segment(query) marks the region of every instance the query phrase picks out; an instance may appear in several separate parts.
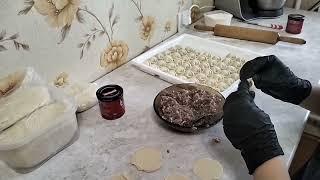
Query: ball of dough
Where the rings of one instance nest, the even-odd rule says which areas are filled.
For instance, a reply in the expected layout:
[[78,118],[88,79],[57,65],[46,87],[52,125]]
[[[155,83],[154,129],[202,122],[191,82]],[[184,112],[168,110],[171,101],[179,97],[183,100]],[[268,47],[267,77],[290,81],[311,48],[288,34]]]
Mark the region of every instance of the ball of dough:
[[217,180],[221,178],[223,174],[223,168],[221,164],[218,161],[210,159],[200,159],[194,164],[193,171],[197,176],[203,180]]
[[187,177],[182,175],[175,174],[173,175],[168,176],[164,179],[167,180],[191,180]]
[[135,152],[131,159],[131,164],[135,165],[139,171],[140,170],[147,172],[153,172],[161,168],[162,162],[162,157],[160,151],[156,149],[152,148],[143,148]]

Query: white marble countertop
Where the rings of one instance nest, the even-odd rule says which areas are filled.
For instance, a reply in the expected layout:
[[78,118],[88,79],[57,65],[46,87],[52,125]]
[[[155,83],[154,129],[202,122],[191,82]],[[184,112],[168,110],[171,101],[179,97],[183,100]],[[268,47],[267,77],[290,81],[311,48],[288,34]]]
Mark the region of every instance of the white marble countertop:
[[[195,160],[205,157],[219,160],[225,169],[223,179],[233,180],[240,179],[252,179],[247,173],[246,167],[239,152],[233,148],[229,141],[225,137],[221,123],[201,133],[192,135],[176,133],[158,124],[152,107],[153,100],[158,92],[170,84],[138,70],[128,63],[100,79],[98,83],[102,85],[113,83],[121,85],[124,89],[124,96],[126,108],[126,113],[121,119],[114,121],[107,121],[100,117],[98,106],[78,115],[78,119],[80,130],[80,137],[76,142],[55,156],[42,166],[31,173],[25,174],[18,174],[0,162],[0,180],[19,179],[29,180],[60,179],[66,180],[71,179],[79,180],[84,179],[108,179],[112,174],[130,173],[135,176],[137,180],[162,180],[167,175],[175,172],[187,175],[193,179],[197,179],[192,172],[192,167]],[[307,40],[307,44],[302,46],[285,43],[280,43],[273,45],[230,39],[214,37],[208,33],[190,31],[191,34],[267,54],[274,54],[280,57],[298,76],[308,79],[315,85],[320,76],[320,61],[318,57],[320,53],[320,39],[319,35],[320,29],[320,14],[287,9],[285,13],[300,13],[306,15],[304,30],[299,36]],[[303,130],[306,111],[299,107],[281,102],[257,91],[256,101],[257,105],[270,115],[277,131],[280,143],[285,153],[284,159],[288,162]],[[163,166],[159,171],[152,173],[139,172],[128,162],[133,152],[143,146],[151,146],[161,149],[164,161]],[[278,19],[258,21],[286,24],[287,15]],[[219,137],[222,143],[216,144],[212,143],[212,138]],[[234,24],[245,26],[254,26],[235,22]]]

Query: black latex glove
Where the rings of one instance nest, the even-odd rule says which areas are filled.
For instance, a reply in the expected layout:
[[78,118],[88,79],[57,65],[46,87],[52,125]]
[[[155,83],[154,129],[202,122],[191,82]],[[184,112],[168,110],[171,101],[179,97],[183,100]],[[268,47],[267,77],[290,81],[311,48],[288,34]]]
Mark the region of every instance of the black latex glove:
[[283,101],[292,103],[297,105],[301,103],[305,99],[309,96],[312,88],[311,83],[307,80],[301,79],[294,75],[292,71],[286,66],[275,56],[271,55],[272,56],[258,57],[253,60],[246,63],[242,68],[240,72],[240,80],[246,80],[252,78],[257,88],[262,90],[265,93],[270,95],[275,98]]
[[239,149],[247,165],[250,175],[254,172],[256,168],[263,164],[265,162],[273,158],[284,154],[280,145],[279,145],[277,136],[275,131],[274,126],[271,121],[269,116],[263,111],[258,108],[254,102],[254,92],[249,92],[249,85],[247,81],[244,81],[239,84],[238,90],[230,95],[226,100],[224,107],[224,118],[223,123],[224,131],[227,137],[236,149]]

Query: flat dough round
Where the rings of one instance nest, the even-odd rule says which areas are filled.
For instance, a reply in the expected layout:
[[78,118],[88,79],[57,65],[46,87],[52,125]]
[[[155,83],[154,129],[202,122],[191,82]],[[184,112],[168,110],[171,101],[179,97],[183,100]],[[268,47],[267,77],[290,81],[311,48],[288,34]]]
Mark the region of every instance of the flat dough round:
[[175,175],[170,175],[165,178],[165,180],[191,180],[187,177],[182,175],[174,174]]
[[152,148],[143,148],[137,151],[136,151],[131,160],[131,164],[135,165],[137,168],[139,170],[147,172],[152,172],[157,170],[161,168],[162,162],[161,152],[159,150]]
[[221,178],[223,174],[223,168],[221,164],[218,161],[206,158],[198,160],[194,165],[193,170],[193,171],[197,176],[203,180],[217,180]]
[[120,176],[113,176],[112,175],[111,180],[128,180],[128,178],[127,177],[123,175],[118,175]]

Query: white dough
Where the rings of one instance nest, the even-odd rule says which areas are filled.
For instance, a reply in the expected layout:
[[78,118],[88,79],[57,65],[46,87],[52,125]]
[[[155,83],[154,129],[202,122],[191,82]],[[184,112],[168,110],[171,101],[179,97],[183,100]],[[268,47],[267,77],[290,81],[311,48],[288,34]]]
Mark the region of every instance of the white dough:
[[182,175],[175,174],[173,175],[168,176],[164,179],[167,180],[191,180],[187,177]]
[[33,112],[35,110],[41,107],[50,103],[51,99],[48,89],[45,87],[36,86],[34,87],[21,87],[10,94],[10,95],[0,99],[0,131],[1,131],[17,122],[17,121]]
[[12,144],[19,144],[27,139],[32,139],[43,132],[43,131],[47,131],[49,129],[62,122],[59,122],[65,119],[58,119],[59,115],[63,114],[65,110],[65,105],[62,103],[54,103],[49,105],[48,105],[41,108],[37,110],[28,116],[19,121],[15,124],[1,133],[0,136],[0,145],[3,146],[9,146]]
[[152,148],[143,148],[137,151],[136,151],[131,160],[131,164],[135,165],[137,168],[139,170],[147,172],[153,172],[161,168],[162,163],[162,159],[160,151],[156,149]]
[[221,164],[218,161],[210,159],[200,159],[194,164],[193,171],[201,180],[218,180],[222,177],[223,173],[223,168]]

